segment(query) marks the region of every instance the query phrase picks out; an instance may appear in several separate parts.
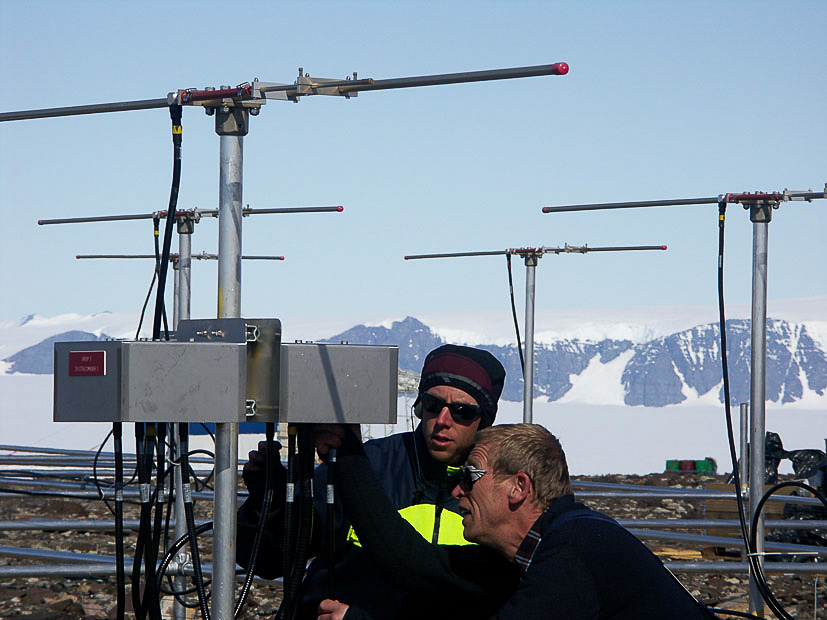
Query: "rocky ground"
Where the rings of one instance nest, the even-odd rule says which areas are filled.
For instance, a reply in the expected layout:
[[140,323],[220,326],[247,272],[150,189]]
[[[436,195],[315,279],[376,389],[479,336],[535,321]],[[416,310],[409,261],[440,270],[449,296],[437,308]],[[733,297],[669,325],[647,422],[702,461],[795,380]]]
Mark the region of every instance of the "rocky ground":
[[[27,620],[101,620],[115,617],[115,577],[104,579],[49,578],[19,578],[0,582],[0,618]],[[0,520],[48,518],[75,519],[98,519],[111,518],[105,506],[99,501],[22,496],[18,497],[0,497]],[[0,546],[25,547],[114,555],[114,542],[111,534],[87,532],[0,531]],[[827,619],[827,579],[810,576],[773,575],[770,579],[775,594],[793,617]],[[587,504],[618,518],[703,518],[706,508],[704,501],[613,498],[586,500]],[[677,574],[681,581],[699,600],[711,606],[743,611],[747,609],[748,592],[745,576],[718,572],[718,574]],[[723,481],[723,477],[703,477],[678,473],[643,476],[609,476],[582,478],[586,480],[677,487],[699,487],[706,483]],[[279,583],[255,582],[243,619],[272,618],[280,600],[281,588]],[[665,560],[696,560],[715,559],[726,561],[714,549],[670,543],[649,542],[649,547]],[[0,556],[0,565],[22,565],[28,561]],[[171,618],[171,597],[165,597],[164,618]],[[201,517],[208,518],[209,504],[202,502],[198,509]],[[136,506],[127,506],[125,518],[137,518]],[[127,537],[127,558],[136,538],[133,534]],[[209,538],[202,546],[205,559],[209,559]],[[196,610],[191,610],[189,617],[196,618]]]

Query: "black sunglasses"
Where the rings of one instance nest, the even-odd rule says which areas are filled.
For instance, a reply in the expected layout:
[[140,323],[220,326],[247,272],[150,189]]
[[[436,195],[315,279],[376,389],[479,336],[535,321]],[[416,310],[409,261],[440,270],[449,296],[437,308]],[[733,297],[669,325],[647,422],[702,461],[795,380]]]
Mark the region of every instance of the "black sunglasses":
[[463,489],[470,491],[475,482],[481,479],[489,471],[487,470],[480,469],[469,465],[463,465],[459,471],[459,482]]
[[433,415],[438,415],[447,406],[453,419],[458,422],[470,422],[482,416],[482,411],[479,405],[464,403],[449,403],[431,394],[425,392],[419,396],[414,406],[414,413],[418,418],[422,418],[422,412]]

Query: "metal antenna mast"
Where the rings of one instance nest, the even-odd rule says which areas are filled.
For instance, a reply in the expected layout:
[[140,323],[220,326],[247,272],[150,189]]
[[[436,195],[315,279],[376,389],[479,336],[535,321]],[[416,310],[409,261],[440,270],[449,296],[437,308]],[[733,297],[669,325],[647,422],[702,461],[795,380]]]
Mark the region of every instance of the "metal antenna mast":
[[573,246],[566,244],[562,247],[515,248],[498,251],[490,251],[413,255],[404,256],[404,260],[431,258],[448,258],[478,256],[507,255],[516,255],[523,258],[526,266],[525,336],[525,357],[523,403],[523,422],[531,424],[533,420],[534,356],[535,274],[539,259],[546,254],[556,254],[571,253],[584,254],[588,252],[605,252],[651,250],[667,250],[667,245],[637,246],[617,246],[603,247]]
[[[345,79],[313,78],[301,68],[293,84],[266,83],[256,80],[231,87],[179,90],[168,94],[167,98],[1,113],[0,122],[60,116],[195,105],[204,107],[207,114],[215,116],[215,130],[220,139],[219,219],[218,318],[239,318],[240,314],[243,141],[249,130],[249,117],[258,115],[267,99],[298,102],[304,96],[323,95],[357,97],[359,92],[566,74],[570,68],[564,61],[553,64],[445,74],[385,79],[358,78],[355,72]],[[214,620],[232,620],[234,605],[235,542],[237,499],[237,469],[238,423],[216,423],[216,447],[213,555],[212,616]]]
[[[778,209],[783,201],[808,201],[827,198],[827,183],[823,192],[786,190],[781,192],[729,193],[713,197],[605,203],[542,207],[542,213],[549,213],[646,207],[739,203],[748,211],[753,227],[753,255],[751,329],[750,401],[752,426],[751,432],[758,440],[750,443],[750,514],[754,517],[755,507],[764,493],[764,443],[766,419],[766,325],[768,229],[773,209]],[[759,593],[755,576],[750,564],[750,611],[763,615],[763,600]],[[756,552],[759,566],[763,567],[764,531],[764,517],[762,513],[758,523]]]
[[[180,321],[190,319],[191,291],[191,260],[220,260],[218,255],[204,252],[193,256],[191,252],[191,238],[196,226],[202,216],[218,217],[219,210],[200,210],[196,209],[176,211],[175,215],[179,244],[179,253],[170,255],[174,268],[173,324],[174,330]],[[38,220],[38,225],[123,221],[167,218],[168,211],[126,215],[100,216]],[[255,209],[248,207],[242,209],[242,215],[332,212],[339,213],[344,210],[341,205],[320,207],[298,207]],[[184,515],[183,484],[180,468],[176,468],[174,475],[176,504],[175,539],[180,539],[186,532]],[[76,259],[106,259],[157,258],[153,255],[134,255],[98,254],[96,255],[77,255]],[[174,604],[173,613],[176,620],[184,620],[186,609],[176,600]],[[243,256],[239,259],[256,260],[284,260],[283,256]],[[172,425],[172,441],[177,450],[180,445],[177,425]],[[185,589],[184,578],[179,575],[175,578],[178,590]],[[183,550],[176,560],[181,564],[185,563]]]

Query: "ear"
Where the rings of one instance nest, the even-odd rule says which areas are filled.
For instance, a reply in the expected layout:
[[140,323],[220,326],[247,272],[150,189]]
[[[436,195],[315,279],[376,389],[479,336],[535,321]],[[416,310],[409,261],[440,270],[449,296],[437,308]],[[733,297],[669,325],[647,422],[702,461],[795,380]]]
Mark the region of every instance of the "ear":
[[533,487],[530,478],[524,472],[520,472],[512,476],[510,483],[509,495],[508,496],[510,505],[515,508],[521,504],[530,496]]

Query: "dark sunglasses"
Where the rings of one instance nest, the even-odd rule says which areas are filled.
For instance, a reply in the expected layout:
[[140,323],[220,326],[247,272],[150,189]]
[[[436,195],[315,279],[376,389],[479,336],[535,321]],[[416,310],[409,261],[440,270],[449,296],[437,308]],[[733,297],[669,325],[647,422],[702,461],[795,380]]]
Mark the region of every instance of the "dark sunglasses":
[[474,484],[476,482],[482,478],[487,472],[487,470],[479,469],[469,465],[463,465],[459,471],[459,481],[461,486],[466,490],[470,490]]
[[422,412],[433,415],[438,415],[447,406],[453,419],[458,422],[470,422],[480,417],[482,413],[481,407],[478,405],[463,403],[449,403],[426,392],[421,394],[414,405],[414,413],[418,418],[422,418]]

